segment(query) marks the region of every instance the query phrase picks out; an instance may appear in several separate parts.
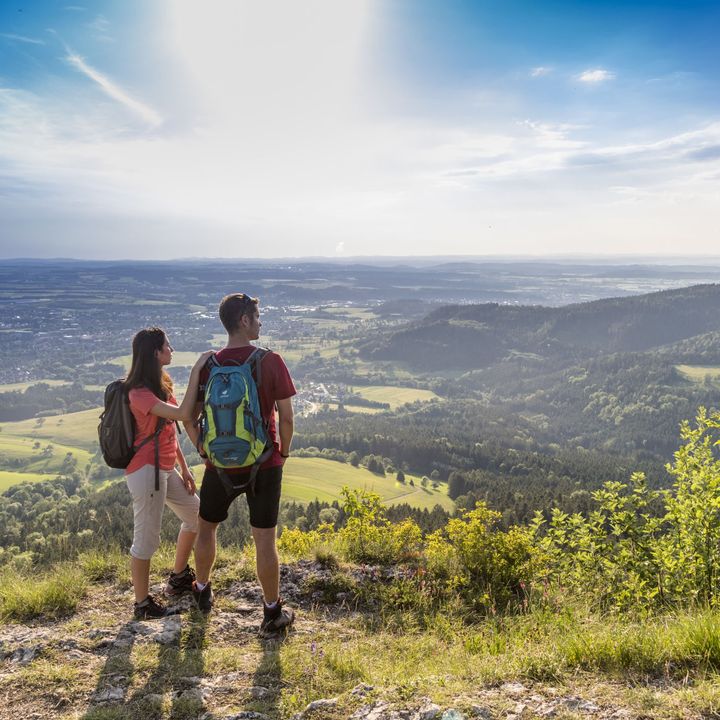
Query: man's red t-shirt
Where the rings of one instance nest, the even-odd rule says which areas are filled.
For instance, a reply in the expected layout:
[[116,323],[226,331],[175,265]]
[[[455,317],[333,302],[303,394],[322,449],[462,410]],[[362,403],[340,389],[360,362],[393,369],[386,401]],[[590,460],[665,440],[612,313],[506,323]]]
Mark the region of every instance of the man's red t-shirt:
[[[262,416],[268,425],[270,439],[274,446],[274,451],[270,458],[262,464],[261,469],[275,467],[283,465],[285,459],[280,455],[279,442],[277,435],[275,413],[276,401],[286,399],[296,395],[296,390],[286,365],[281,356],[274,352],[270,351],[261,359],[261,385],[259,389],[259,397]],[[256,347],[251,345],[237,348],[225,348],[216,353],[216,359],[221,365],[242,363],[246,361]],[[198,397],[199,402],[204,401],[204,387],[209,377],[209,372],[208,368],[203,368],[200,374],[200,389]],[[229,468],[225,470],[230,474],[237,474],[249,472],[251,468]],[[212,468],[215,467],[207,459],[205,467]]]

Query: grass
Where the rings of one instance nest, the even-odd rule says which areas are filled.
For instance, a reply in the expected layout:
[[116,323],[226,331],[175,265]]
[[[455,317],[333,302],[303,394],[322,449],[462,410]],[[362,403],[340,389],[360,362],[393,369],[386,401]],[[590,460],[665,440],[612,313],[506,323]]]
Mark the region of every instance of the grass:
[[[319,698],[338,698],[337,709],[317,717],[348,717],[362,705],[380,698],[416,707],[427,697],[442,707],[453,707],[470,717],[473,704],[482,704],[495,717],[505,717],[520,700],[528,705],[523,717],[532,715],[534,704],[560,698],[584,697],[599,706],[597,716],[610,717],[619,708],[627,709],[626,717],[651,717],[655,720],[675,720],[716,716],[720,705],[720,612],[712,610],[696,610],[642,620],[596,615],[567,597],[562,607],[541,606],[526,615],[477,618],[471,625],[450,610],[429,619],[421,631],[415,627],[412,613],[407,613],[401,625],[388,623],[392,608],[375,607],[371,611],[337,612],[319,603],[301,608],[297,631],[285,642],[267,648],[252,633],[229,631],[217,616],[200,625],[189,615],[183,615],[181,636],[177,645],[159,646],[138,636],[128,651],[72,659],[59,647],[50,646],[25,667],[9,666],[0,688],[13,708],[58,694],[72,704],[77,715],[89,719],[192,718],[207,710],[211,716],[252,709],[274,718],[288,718]],[[56,617],[76,610],[75,617],[51,625],[58,643],[90,627],[116,628],[121,588],[109,586],[107,569],[119,565],[123,552],[111,548],[109,564],[102,561],[99,553],[87,553],[76,563],[61,563],[42,576],[3,573],[0,577],[0,618],[13,622]],[[208,707],[201,708],[196,700],[172,695],[188,676],[209,678],[236,671],[232,695],[211,694]],[[237,603],[247,602],[226,592],[231,583],[246,572],[246,558],[236,551],[223,555],[219,570],[228,580],[222,584],[220,609],[235,616]],[[89,695],[115,673],[129,681],[125,702],[83,710]],[[68,601],[59,613],[58,593],[48,589],[59,578],[65,578],[89,597],[83,608]],[[167,545],[153,562],[153,583],[162,578],[172,547]],[[271,688],[271,696],[262,701],[248,698],[251,684]],[[587,713],[560,705],[553,716],[566,719],[584,717]],[[361,682],[374,686],[367,698],[354,697],[348,692]],[[520,698],[505,690],[501,684],[520,681],[526,690]],[[17,596],[14,613],[7,612],[7,596]],[[161,695],[151,709],[146,693]],[[19,613],[18,606],[33,608]],[[93,579],[83,576],[93,570]]]
[[8,435],[37,439],[46,439],[61,444],[94,452],[97,447],[97,429],[101,407],[78,412],[35,419],[1,423],[0,438]]
[[[381,408],[368,407],[356,405],[347,405],[343,404],[343,410],[349,413],[374,414],[385,412],[385,409]],[[321,402],[317,403],[323,408],[326,404],[329,409],[339,409],[339,403],[335,402]]]
[[[17,460],[23,462],[22,471],[36,473],[57,473],[63,466],[66,456],[69,454],[76,459],[78,467],[82,467],[91,461],[92,455],[88,452],[79,448],[48,441],[37,440],[33,438],[13,436],[5,433],[0,433],[0,456],[12,461]],[[43,450],[49,446],[52,448],[52,454],[48,457],[43,456]],[[41,444],[39,448],[34,447],[37,441]]]
[[259,345],[266,346],[280,354],[287,363],[291,366],[301,361],[304,357],[312,355],[316,352],[323,358],[327,359],[337,357],[339,353],[340,343],[336,341],[324,340],[320,338],[312,337],[305,337],[301,340],[283,341],[285,340],[275,340],[271,337],[266,338],[261,338]]
[[[168,369],[172,375],[172,367],[192,367],[201,353],[190,351],[174,351],[172,358],[172,362]],[[117,356],[106,361],[109,363],[122,366],[125,372],[129,370],[132,358],[132,354],[125,354],[127,355]]]
[[70,381],[51,379],[43,379],[39,380],[24,382],[0,384],[0,393],[18,391],[24,391],[30,387],[43,383],[53,387],[65,385],[71,385]]
[[127,574],[128,566],[128,556],[117,548],[93,550],[80,554],[77,562],[83,576],[92,582],[101,582],[115,580]]
[[446,495],[446,485],[441,485],[437,490],[421,488],[419,479],[406,474],[406,484],[412,478],[415,483],[415,487],[397,482],[393,476],[383,477],[370,472],[364,468],[356,468],[349,464],[318,458],[293,457],[286,463],[283,474],[283,499],[305,503],[317,499],[331,502],[341,497],[340,491],[344,485],[352,489],[364,489],[371,490],[379,494],[383,502],[388,505],[407,503],[415,507],[432,509],[437,503],[447,510],[454,510],[454,502]]
[[[393,474],[383,477],[375,474],[362,467],[356,468],[351,465],[321,458],[292,457],[284,467],[283,475],[282,500],[307,503],[316,499],[329,502],[341,499],[341,490],[344,485],[352,489],[367,489],[379,494],[384,504],[391,505],[406,503],[414,507],[432,509],[437,503],[446,510],[451,511],[455,509],[454,502],[447,496],[447,485],[441,483],[438,489],[422,488],[418,477],[406,474],[406,484],[397,483]],[[205,465],[194,465],[192,469],[199,486],[201,482]],[[415,483],[415,487],[409,485],[410,478]]]
[[40,482],[54,479],[58,474],[50,474],[30,472],[21,472],[0,470],[0,493],[13,486],[23,482]]
[[394,410],[401,406],[411,402],[420,401],[425,402],[439,398],[434,392],[427,390],[407,387],[385,386],[354,386],[349,390],[368,400],[386,403],[390,404],[390,409]]
[[682,365],[675,366],[678,371],[689,380],[696,383],[702,384],[707,376],[710,376],[711,382],[716,383],[720,378],[720,366],[706,366]]
[[5,568],[0,575],[0,620],[24,622],[40,617],[56,618],[68,615],[75,611],[86,590],[87,580],[78,566],[69,563],[57,565],[39,577],[31,571],[21,571]]

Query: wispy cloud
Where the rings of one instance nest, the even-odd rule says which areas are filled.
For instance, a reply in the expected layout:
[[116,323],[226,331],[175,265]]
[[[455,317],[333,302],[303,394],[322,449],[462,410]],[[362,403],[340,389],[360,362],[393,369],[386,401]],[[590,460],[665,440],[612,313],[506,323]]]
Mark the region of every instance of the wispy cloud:
[[589,84],[596,84],[611,80],[612,80],[616,77],[614,73],[603,69],[588,69],[577,76],[578,81]]
[[66,60],[74,67],[96,83],[109,96],[122,104],[150,125],[156,127],[162,124],[163,119],[157,111],[132,97],[124,90],[103,74],[88,65],[82,57],[73,52],[68,47],[68,53]]
[[37,39],[15,34],[9,33],[0,33],[0,37],[13,41],[21,42],[30,44],[41,45],[45,45],[45,42],[43,40]]
[[87,23],[87,27],[99,33],[106,33],[110,28],[110,22],[103,15],[99,15],[92,21]]
[[531,77],[542,77],[547,75],[551,73],[552,69],[548,67],[543,66],[539,66],[532,69],[530,73]]
[[102,15],[97,15],[94,20],[86,23],[86,27],[93,32],[95,40],[106,42],[113,42],[114,38],[110,36],[109,32],[111,27],[110,21]]

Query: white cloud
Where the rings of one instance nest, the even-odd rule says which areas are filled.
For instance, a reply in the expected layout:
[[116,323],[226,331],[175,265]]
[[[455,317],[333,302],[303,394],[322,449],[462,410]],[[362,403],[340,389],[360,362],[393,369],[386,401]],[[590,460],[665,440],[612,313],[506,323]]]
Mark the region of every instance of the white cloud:
[[15,34],[9,33],[0,33],[0,37],[3,37],[10,40],[20,42],[31,44],[39,45],[43,45],[46,43],[42,40]]
[[533,77],[540,77],[545,76],[551,73],[552,69],[544,66],[540,66],[532,69],[530,75]]
[[596,84],[611,80],[616,77],[614,73],[603,69],[590,69],[583,72],[576,77],[578,81],[589,84]]
[[160,114],[152,108],[132,97],[124,90],[104,75],[87,64],[83,58],[68,49],[68,54],[65,59],[78,70],[92,80],[109,96],[126,107],[148,124],[154,127],[161,125],[163,120]]
[[[660,135],[655,127],[631,137],[650,137],[647,143],[624,142],[621,131],[611,141],[603,127],[593,126],[593,107],[583,107],[584,126],[547,121],[560,107],[532,115],[514,99],[512,88],[473,87],[452,98],[457,104],[425,115],[419,112],[392,114],[392,104],[383,105],[387,70],[368,61],[367,29],[376,21],[369,0],[244,3],[226,0],[211,14],[195,0],[167,0],[167,7],[147,29],[170,60],[168,74],[148,65],[148,86],[130,92],[127,83],[105,76],[68,48],[66,60],[82,75],[72,78],[87,89],[38,95],[0,89],[0,217],[22,206],[28,218],[66,212],[77,224],[87,218],[86,234],[107,237],[110,257],[129,252],[107,226],[128,228],[137,256],[232,255],[241,252],[248,238],[257,255],[339,255],[513,251],[538,249],[562,251],[582,238],[615,238],[620,248],[686,230],[680,197],[694,210],[693,229],[699,234],[717,220],[720,124],[692,128],[688,133]],[[157,97],[148,87],[154,81],[162,91],[163,116],[136,98]],[[97,102],[96,85],[116,102]],[[127,109],[149,127],[127,121]],[[182,227],[187,243],[171,243]],[[620,208],[616,218],[607,207]]]

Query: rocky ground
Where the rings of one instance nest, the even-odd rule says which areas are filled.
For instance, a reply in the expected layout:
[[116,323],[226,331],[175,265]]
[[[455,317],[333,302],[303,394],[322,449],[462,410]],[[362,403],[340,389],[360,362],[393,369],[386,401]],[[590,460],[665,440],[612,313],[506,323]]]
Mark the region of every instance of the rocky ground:
[[[655,718],[650,700],[634,706],[623,701],[623,685],[587,677],[562,686],[513,680],[484,687],[469,687],[449,701],[446,693],[416,695],[403,687],[382,687],[361,683],[348,684],[339,694],[298,703],[313,678],[290,672],[282,647],[301,646],[311,653],[327,634],[352,635],[349,620],[359,611],[349,608],[345,592],[338,592],[328,604],[326,594],[317,589],[327,571],[312,563],[283,568],[283,585],[287,600],[299,611],[296,627],[288,637],[261,641],[256,633],[261,617],[259,592],[253,580],[237,580],[223,587],[213,613],[206,619],[190,607],[190,597],[178,601],[184,613],[157,621],[134,622],[131,615],[132,597],[129,586],[95,585],[74,616],[58,621],[0,625],[0,717],[30,720],[53,718],[104,720],[139,718],[266,720],[291,717],[297,720],[351,719],[356,720],[428,720],[560,718],[626,719]],[[679,709],[673,717],[702,718]],[[659,686],[646,691],[662,694],[666,690]],[[368,580],[378,571],[362,570]],[[308,576],[314,580],[308,593]]]

